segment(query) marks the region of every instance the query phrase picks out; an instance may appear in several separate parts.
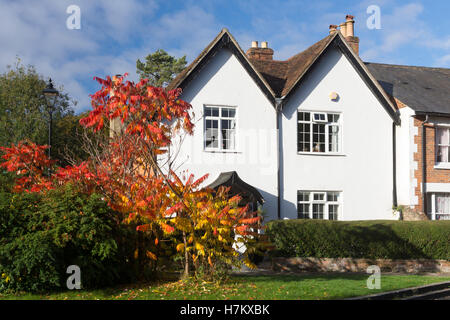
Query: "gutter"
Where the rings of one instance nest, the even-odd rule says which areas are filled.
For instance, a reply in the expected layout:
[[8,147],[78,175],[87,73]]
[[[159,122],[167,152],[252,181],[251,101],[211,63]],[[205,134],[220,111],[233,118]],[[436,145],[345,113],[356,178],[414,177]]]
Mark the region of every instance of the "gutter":
[[422,125],[422,205],[423,213],[426,214],[427,203],[426,194],[426,142],[426,128],[425,124],[429,123],[429,116],[427,113],[425,120],[426,121],[423,121],[421,127]]
[[396,176],[397,172],[396,163],[396,148],[397,150],[396,143],[396,125],[394,121],[392,124],[393,132],[392,137],[393,135],[393,206],[396,207],[397,207],[398,203],[397,202],[397,181]]
[[281,135],[280,134],[281,113],[282,107],[284,100],[281,98],[276,98],[275,101],[276,110],[276,114],[277,146],[277,216],[278,220],[281,220],[281,159],[282,147],[282,143],[280,140]]

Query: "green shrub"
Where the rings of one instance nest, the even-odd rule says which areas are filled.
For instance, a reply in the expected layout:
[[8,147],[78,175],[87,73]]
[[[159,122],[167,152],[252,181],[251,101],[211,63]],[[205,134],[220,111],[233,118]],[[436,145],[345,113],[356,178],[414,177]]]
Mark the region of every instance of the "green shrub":
[[276,256],[287,257],[345,258],[392,259],[439,259],[450,260],[450,221],[349,221],[299,220],[284,220],[272,221],[268,223],[266,232],[275,248],[272,254]]
[[132,281],[137,273],[132,262],[136,244],[136,232],[134,228],[120,223],[120,216],[109,208],[99,195],[82,195],[68,186],[60,190],[54,190],[45,195],[0,193],[0,275],[0,290],[27,291],[41,291],[65,287],[67,277],[66,270],[69,265],[78,265],[81,270],[81,280],[83,288],[98,287],[124,281]]

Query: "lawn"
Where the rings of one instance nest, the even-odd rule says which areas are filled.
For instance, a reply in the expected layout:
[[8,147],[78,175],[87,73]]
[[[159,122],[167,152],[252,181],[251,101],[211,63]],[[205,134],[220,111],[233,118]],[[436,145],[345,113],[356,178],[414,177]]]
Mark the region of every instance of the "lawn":
[[160,300],[216,300],[241,299],[252,300],[256,299],[279,300],[308,300],[339,299],[348,297],[372,294],[379,292],[417,286],[446,281],[450,281],[450,277],[427,276],[417,275],[381,275],[381,289],[369,290],[366,286],[366,281],[369,275],[361,274],[300,274],[298,275],[266,275],[256,276],[244,275],[234,276],[220,284],[207,282],[183,281],[168,280],[145,284],[124,286],[98,290],[77,290],[43,294],[0,294],[0,299],[28,299],[37,300],[41,299],[62,300],[82,299],[93,300],[128,300],[137,299]]

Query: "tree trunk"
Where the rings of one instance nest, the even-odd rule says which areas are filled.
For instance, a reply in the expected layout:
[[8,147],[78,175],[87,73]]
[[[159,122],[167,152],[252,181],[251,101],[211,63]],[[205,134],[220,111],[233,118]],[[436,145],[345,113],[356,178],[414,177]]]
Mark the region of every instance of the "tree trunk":
[[184,271],[183,278],[188,278],[189,274],[189,257],[187,249],[187,239],[186,234],[183,230],[183,240],[184,244],[185,260],[185,266]]

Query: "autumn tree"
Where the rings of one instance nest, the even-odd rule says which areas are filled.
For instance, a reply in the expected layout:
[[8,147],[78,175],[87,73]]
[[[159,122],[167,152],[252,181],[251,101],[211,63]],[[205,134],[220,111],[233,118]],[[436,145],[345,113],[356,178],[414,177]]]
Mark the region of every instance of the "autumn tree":
[[[207,175],[195,180],[192,174],[182,177],[161,162],[160,156],[169,154],[174,135],[178,132],[192,134],[194,129],[190,114],[191,105],[179,99],[180,89],[170,91],[148,85],[148,80],[144,79],[138,82],[124,81],[124,76],[104,79],[96,78],[103,87],[92,96],[92,111],[79,123],[95,132],[101,132],[112,120],[119,119],[122,129],[112,135],[106,145],[93,145],[88,159],[76,165],[57,168],[49,175],[45,175],[45,167],[51,165],[44,152],[46,148],[28,143],[1,149],[5,152],[3,167],[18,174],[16,189],[20,191],[41,192],[69,183],[78,185],[79,189],[89,194],[94,192],[103,194],[110,207],[122,214],[122,222],[138,224],[136,229],[152,239],[152,246],[141,246],[136,255],[139,260],[144,256],[152,260],[158,260],[158,248],[163,241],[170,239],[175,240],[177,250],[184,253],[184,275],[189,275],[191,263],[197,271],[200,266],[209,266],[213,271],[219,262],[229,265],[239,265],[235,248],[237,244],[247,246],[247,253],[251,253],[257,242],[260,217],[249,211],[247,207],[238,207],[239,197],[228,198],[226,188],[216,192],[200,187]],[[172,236],[178,233],[182,235],[180,242]],[[246,253],[243,262],[251,266]]]

